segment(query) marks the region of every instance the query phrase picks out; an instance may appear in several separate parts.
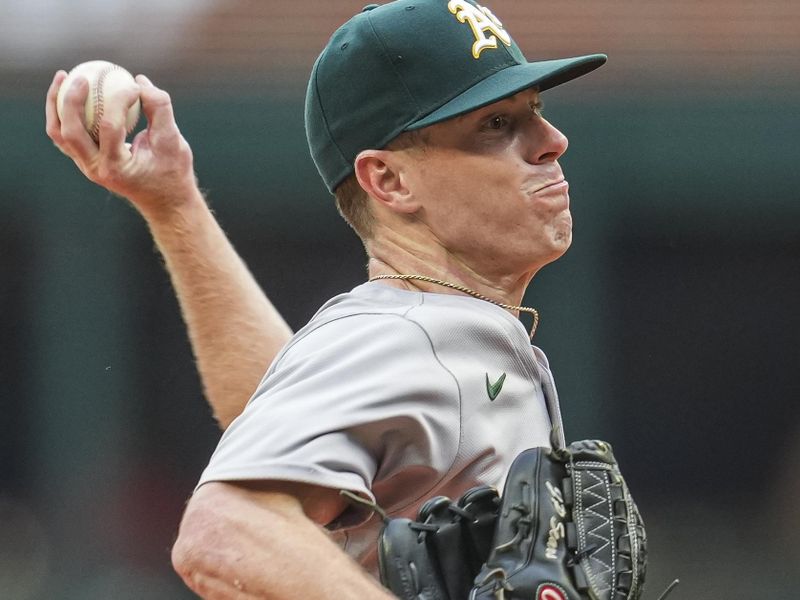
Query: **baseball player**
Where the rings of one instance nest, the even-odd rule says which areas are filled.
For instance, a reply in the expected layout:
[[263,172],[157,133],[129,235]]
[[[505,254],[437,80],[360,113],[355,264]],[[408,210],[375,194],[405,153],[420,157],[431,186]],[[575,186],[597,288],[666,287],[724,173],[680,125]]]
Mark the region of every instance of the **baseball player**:
[[[377,505],[390,516],[414,516],[425,499],[438,494],[456,497],[477,484],[501,486],[512,458],[528,447],[549,445],[552,433],[560,437],[560,412],[555,386],[544,354],[529,343],[539,319],[535,309],[520,306],[525,289],[539,269],[561,256],[571,243],[568,185],[557,160],[567,149],[567,138],[541,115],[541,93],[602,66],[603,54],[529,63],[493,12],[468,0],[399,0],[380,6],[371,4],[336,31],[315,64],[307,88],[305,119],[311,156],[346,221],[362,239],[369,258],[367,283],[329,301],[280,351],[243,411],[227,428],[187,507],[173,554],[173,564],[190,588],[207,598],[389,598],[374,578],[379,519],[354,498]],[[76,121],[85,90],[77,86],[68,95],[63,124],[57,120],[48,100],[48,132],[90,178],[131,199],[149,221],[173,276],[195,346],[210,391],[209,371],[226,368],[251,347],[240,342],[264,335],[255,360],[258,364],[284,342],[289,333],[218,230],[196,189],[189,150],[175,126],[168,97],[141,75],[138,79],[149,129],[126,153],[122,131],[101,128],[99,149],[90,146]],[[220,281],[225,288],[219,297],[240,299],[228,311],[242,311],[210,326],[186,305]],[[214,335],[237,337],[225,328],[241,318],[253,329],[226,349],[215,345]],[[225,425],[238,411],[237,401],[223,400],[216,410]],[[533,315],[531,332],[517,318],[521,311]],[[239,276],[228,278],[218,272],[233,265]],[[208,281],[202,266],[213,264]],[[254,367],[243,376],[251,383]]]

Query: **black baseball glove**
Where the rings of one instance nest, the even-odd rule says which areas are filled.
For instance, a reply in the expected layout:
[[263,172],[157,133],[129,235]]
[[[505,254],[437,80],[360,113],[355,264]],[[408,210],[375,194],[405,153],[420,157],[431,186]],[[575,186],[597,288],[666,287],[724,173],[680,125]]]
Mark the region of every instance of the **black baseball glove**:
[[607,443],[592,440],[573,443],[565,449],[534,448],[521,453],[511,466],[506,483],[492,548],[469,596],[470,600],[580,600],[635,600],[640,598],[644,584],[647,550],[643,522]]
[[473,581],[490,552],[500,502],[497,491],[493,487],[481,486],[468,491],[456,503],[443,495],[432,498],[421,507],[416,522],[406,518],[387,519],[380,535],[378,546],[379,569],[382,583],[402,600],[466,600],[473,585]]
[[646,539],[643,523],[608,444],[598,441],[581,441],[560,449],[534,448],[522,452],[511,465],[501,502],[492,487],[473,488],[455,503],[444,497],[435,497],[422,506],[417,522],[406,519],[387,519],[379,541],[380,576],[383,584],[402,600],[637,600],[642,594],[646,563]]

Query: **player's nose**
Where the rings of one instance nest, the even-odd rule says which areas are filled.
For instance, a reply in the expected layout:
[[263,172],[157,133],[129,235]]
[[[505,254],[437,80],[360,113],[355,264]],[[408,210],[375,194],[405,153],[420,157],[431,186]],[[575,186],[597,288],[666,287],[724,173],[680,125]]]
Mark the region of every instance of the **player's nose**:
[[562,132],[542,117],[535,117],[528,123],[531,130],[527,136],[526,161],[532,164],[540,164],[554,161],[561,157],[566,151],[568,146],[568,139]]

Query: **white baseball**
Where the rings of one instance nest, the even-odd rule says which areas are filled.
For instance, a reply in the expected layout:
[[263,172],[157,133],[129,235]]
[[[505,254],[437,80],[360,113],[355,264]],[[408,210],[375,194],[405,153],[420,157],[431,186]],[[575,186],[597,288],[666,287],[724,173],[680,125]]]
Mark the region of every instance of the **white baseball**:
[[[97,144],[101,119],[107,108],[115,102],[123,101],[119,93],[138,85],[131,74],[123,68],[110,62],[99,60],[79,64],[71,70],[63,82],[57,94],[57,113],[62,119],[64,95],[74,80],[78,77],[82,77],[88,80],[90,90],[85,104],[84,125],[92,138]],[[141,106],[138,98],[135,103],[128,109],[126,120],[126,133],[131,133],[139,119]]]

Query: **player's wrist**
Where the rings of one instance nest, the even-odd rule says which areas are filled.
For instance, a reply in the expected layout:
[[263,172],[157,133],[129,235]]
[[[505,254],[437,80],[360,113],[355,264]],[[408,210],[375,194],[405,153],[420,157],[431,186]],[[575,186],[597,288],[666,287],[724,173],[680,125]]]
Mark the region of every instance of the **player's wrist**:
[[156,196],[137,196],[128,198],[145,220],[151,227],[170,226],[177,224],[185,224],[193,220],[193,216],[201,212],[208,212],[209,210],[205,197],[197,184],[196,180],[193,176],[191,182],[184,186],[171,188]]

